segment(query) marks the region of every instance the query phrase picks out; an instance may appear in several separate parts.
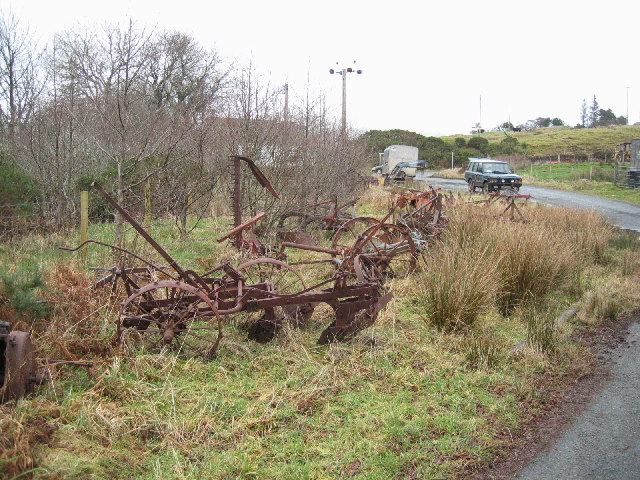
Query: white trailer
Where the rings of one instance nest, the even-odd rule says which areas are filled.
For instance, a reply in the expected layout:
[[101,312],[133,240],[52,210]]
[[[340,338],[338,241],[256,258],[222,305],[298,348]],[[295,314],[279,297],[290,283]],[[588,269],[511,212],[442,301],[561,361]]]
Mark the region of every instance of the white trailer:
[[382,155],[382,167],[380,173],[384,175],[387,175],[392,172],[395,166],[400,162],[417,162],[418,160],[419,149],[417,147],[402,145],[391,145],[385,149]]

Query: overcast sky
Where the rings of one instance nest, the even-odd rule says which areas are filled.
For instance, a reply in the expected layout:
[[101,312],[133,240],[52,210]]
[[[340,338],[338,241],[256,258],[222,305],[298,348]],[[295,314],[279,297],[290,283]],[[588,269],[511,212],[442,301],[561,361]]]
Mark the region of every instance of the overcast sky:
[[252,63],[276,84],[288,82],[293,100],[305,97],[308,77],[311,92],[324,91],[328,108],[339,118],[341,105],[341,77],[328,74],[331,67],[356,65],[364,73],[347,75],[347,115],[350,126],[359,130],[402,128],[428,135],[467,133],[479,120],[487,130],[509,120],[516,125],[538,117],[558,117],[571,125],[577,124],[583,98],[589,103],[595,94],[601,108],[611,108],[616,115],[627,116],[627,93],[630,123],[640,122],[640,62],[638,58],[640,1],[609,0],[605,2],[563,0],[530,2],[493,0],[471,1],[396,1],[325,0],[320,2],[275,0],[216,1],[166,0],[0,0],[2,11],[10,11],[33,32],[45,40],[67,28],[97,22],[123,22],[131,18],[141,25],[189,33],[207,47],[215,47],[225,59]]

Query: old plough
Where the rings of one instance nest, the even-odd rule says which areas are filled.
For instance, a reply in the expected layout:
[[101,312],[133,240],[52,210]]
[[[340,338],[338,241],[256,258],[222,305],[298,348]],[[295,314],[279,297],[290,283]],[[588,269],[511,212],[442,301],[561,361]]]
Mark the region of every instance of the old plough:
[[[171,255],[98,184],[92,184],[153,249],[167,262],[168,266],[159,266],[124,248],[91,240],[73,249],[64,249],[74,251],[89,242],[109,247],[141,262],[158,280],[144,284],[131,273],[135,271],[130,268],[117,269],[111,276],[113,281],[122,281],[127,296],[121,303],[115,338],[120,344],[141,344],[147,347],[167,347],[192,355],[214,356],[223,337],[223,318],[239,312],[256,312],[256,317],[249,329],[249,337],[257,341],[264,342],[271,340],[286,321],[301,323],[309,319],[317,305],[323,302],[331,306],[336,318],[321,334],[318,343],[323,344],[347,339],[373,323],[378,313],[393,296],[389,293],[383,295],[379,283],[368,278],[361,256],[347,256],[345,264],[358,266],[351,270],[338,268],[330,278],[311,286],[306,285],[301,275],[289,263],[273,258],[256,258],[234,268],[226,262],[202,274],[182,268]],[[261,219],[260,215],[240,225],[223,237],[229,238],[242,233],[247,224]]]

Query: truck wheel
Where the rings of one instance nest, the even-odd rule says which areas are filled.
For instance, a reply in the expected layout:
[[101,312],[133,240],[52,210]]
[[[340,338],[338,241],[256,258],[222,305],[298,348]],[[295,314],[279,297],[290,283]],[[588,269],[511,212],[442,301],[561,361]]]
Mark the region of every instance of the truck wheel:
[[474,193],[476,190],[475,182],[473,180],[469,180],[468,184],[468,188],[469,192],[470,192]]
[[400,171],[397,176],[396,178],[399,182],[400,181],[404,182],[406,178],[406,173],[404,171]]
[[489,185],[488,182],[484,182],[482,187],[482,191],[484,194],[488,194],[490,191]]

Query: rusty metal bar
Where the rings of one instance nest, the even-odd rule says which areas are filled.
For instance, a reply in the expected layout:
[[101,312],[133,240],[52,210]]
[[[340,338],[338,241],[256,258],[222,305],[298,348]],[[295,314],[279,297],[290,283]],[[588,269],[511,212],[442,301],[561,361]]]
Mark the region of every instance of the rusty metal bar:
[[94,181],[90,185],[97,189],[105,198],[132,226],[169,264],[182,278],[184,275],[184,271],[170,255],[153,239],[139,223],[135,221],[131,215],[122,207],[103,189],[99,183]]
[[241,232],[248,227],[260,220],[266,216],[266,212],[262,212],[257,215],[248,221],[238,225],[233,229],[218,239],[217,241],[220,242],[232,237]]
[[313,251],[323,253],[327,253],[333,255],[340,255],[340,250],[331,249],[323,247],[295,243],[289,242],[283,242],[281,245],[281,252],[284,252],[285,248],[289,247],[294,248]]

